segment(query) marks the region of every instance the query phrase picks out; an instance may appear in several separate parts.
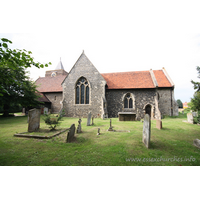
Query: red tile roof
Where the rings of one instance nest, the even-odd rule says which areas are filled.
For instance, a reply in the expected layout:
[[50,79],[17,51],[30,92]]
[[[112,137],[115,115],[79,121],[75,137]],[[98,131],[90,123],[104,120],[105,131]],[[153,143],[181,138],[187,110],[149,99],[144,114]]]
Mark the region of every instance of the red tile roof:
[[[108,89],[138,89],[151,88],[155,88],[151,75],[149,71],[136,71],[134,72],[127,72],[111,73],[107,73],[101,74],[106,81],[107,83]],[[172,87],[172,86],[165,75],[162,70],[155,70],[153,71],[158,84],[158,87]]]
[[43,102],[51,102],[43,93],[39,93],[40,97],[39,97],[38,101]]
[[41,92],[62,92],[62,88],[61,84],[66,77],[66,75],[59,75],[55,77],[47,76],[49,77],[41,77],[36,80],[36,82],[35,82],[38,87],[37,88],[38,91]]
[[163,72],[163,70],[153,70],[153,72],[157,81],[158,85],[158,87],[172,87],[171,83],[169,81]]

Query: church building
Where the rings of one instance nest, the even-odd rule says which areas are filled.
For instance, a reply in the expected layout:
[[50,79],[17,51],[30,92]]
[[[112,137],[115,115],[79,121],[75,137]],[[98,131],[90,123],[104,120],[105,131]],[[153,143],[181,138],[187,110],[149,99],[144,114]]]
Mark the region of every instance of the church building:
[[36,85],[38,85],[38,90],[42,95],[40,100],[44,102],[44,106],[51,110],[52,113],[57,113],[64,109],[66,117],[86,117],[90,111],[94,117],[99,117],[103,118],[108,117],[119,117],[120,120],[141,120],[147,112],[150,115],[152,119],[160,119],[162,115],[166,115],[173,116],[178,114],[177,109],[177,104],[174,98],[174,84],[164,68],[160,70],[137,71],[125,72],[103,73],[100,74],[99,72],[87,57],[83,51],[77,61],[72,68],[69,73],[65,71],[61,61],[59,63],[55,70],[46,71],[45,77],[41,77],[36,80]]

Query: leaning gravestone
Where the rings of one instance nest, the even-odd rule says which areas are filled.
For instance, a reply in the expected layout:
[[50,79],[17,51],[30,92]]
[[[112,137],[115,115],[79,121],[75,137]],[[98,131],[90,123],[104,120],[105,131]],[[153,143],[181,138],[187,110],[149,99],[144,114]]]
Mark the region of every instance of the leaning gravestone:
[[199,148],[200,148],[200,140],[199,139],[195,139],[193,142],[193,145]]
[[81,128],[81,124],[82,120],[80,118],[78,122],[79,123],[77,129],[77,133],[81,133],[82,132]]
[[156,128],[160,129],[158,130],[162,129],[162,121],[160,120],[156,120]]
[[91,124],[91,112],[89,112],[87,120],[87,126],[90,126]]
[[143,126],[143,140],[142,140],[146,147],[148,148],[150,147],[150,143],[151,129],[151,119],[149,115],[147,114],[145,114]]
[[72,124],[68,132],[67,138],[66,142],[69,143],[73,141],[75,133],[75,124]]
[[97,135],[100,135],[100,128],[98,128],[98,132]]
[[40,127],[40,118],[41,110],[39,109],[34,108],[34,109],[29,110],[28,117],[28,124],[29,122],[28,127],[28,132],[32,132],[37,131]]
[[187,119],[188,123],[192,123],[193,125],[193,117],[192,113],[188,113],[187,115]]

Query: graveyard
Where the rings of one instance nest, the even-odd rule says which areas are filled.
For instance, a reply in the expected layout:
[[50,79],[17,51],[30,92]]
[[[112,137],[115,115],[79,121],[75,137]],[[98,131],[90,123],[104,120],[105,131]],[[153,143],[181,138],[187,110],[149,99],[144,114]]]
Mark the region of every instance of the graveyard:
[[[157,128],[157,120],[150,120],[150,139],[147,134],[143,135],[144,121],[121,121],[117,118],[105,119],[95,118],[89,123],[87,118],[75,118],[63,117],[61,124],[53,131],[47,131],[48,127],[41,118],[44,116],[40,116],[40,130],[28,133],[28,129],[27,116],[21,116],[21,114],[15,117],[9,117],[5,118],[0,116],[0,165],[3,166],[200,166],[200,148],[193,145],[194,139],[200,139],[200,126],[196,124],[191,124],[187,122],[187,114],[181,114],[180,112],[178,117],[165,117],[162,121],[162,129]],[[16,137],[15,134],[20,134],[25,133],[28,135],[40,135],[41,138]],[[73,138],[68,137],[70,130],[75,133]],[[48,137],[58,133],[55,137]],[[43,136],[48,138],[42,139]],[[148,123],[145,127],[149,127]]]

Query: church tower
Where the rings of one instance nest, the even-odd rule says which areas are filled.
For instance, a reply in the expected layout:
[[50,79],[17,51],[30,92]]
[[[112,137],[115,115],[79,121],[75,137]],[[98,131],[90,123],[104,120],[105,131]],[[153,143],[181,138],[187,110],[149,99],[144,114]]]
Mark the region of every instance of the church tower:
[[51,76],[49,77],[55,77],[61,75],[67,75],[68,74],[64,69],[63,65],[61,61],[61,57],[60,60],[55,69],[56,70],[52,70],[46,71],[45,77]]

